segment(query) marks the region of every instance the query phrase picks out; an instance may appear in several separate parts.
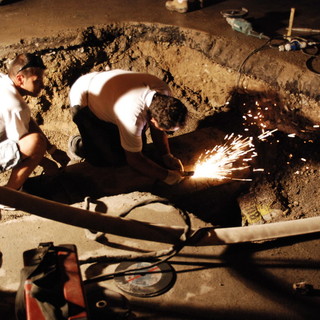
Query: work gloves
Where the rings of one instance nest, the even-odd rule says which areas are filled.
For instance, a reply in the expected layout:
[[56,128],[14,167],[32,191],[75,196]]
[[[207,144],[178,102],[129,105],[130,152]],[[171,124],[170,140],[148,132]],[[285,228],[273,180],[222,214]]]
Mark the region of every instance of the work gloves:
[[170,153],[162,156],[162,160],[165,166],[169,169],[168,172],[167,176],[164,180],[165,183],[170,185],[174,185],[180,183],[184,178],[183,174],[184,170],[183,164],[182,163],[179,159],[175,157]]
[[184,178],[184,177],[180,171],[168,170],[168,172],[167,177],[163,180],[166,184],[170,185],[174,185],[180,183]]

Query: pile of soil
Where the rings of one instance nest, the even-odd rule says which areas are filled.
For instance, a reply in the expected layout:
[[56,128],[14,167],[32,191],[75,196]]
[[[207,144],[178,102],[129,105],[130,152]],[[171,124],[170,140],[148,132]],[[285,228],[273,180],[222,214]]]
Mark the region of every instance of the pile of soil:
[[[68,175],[68,170],[56,177],[42,177],[40,169],[35,171],[29,181],[29,191],[37,194],[42,187],[33,188],[41,179],[49,191],[39,196],[50,196],[53,200],[71,203],[78,202],[79,198],[66,201],[61,195],[61,185],[65,185],[65,193],[83,192],[74,186],[80,181],[95,180],[95,196],[111,195],[139,190],[154,192],[166,197],[198,216],[203,221],[222,226],[241,225],[242,221],[239,199],[249,193],[254,195],[250,201],[272,210],[278,210],[282,213],[272,218],[270,222],[315,216],[320,215],[318,129],[318,103],[311,91],[292,92],[299,86],[293,81],[284,79],[284,74],[277,80],[268,81],[271,75],[263,71],[263,65],[269,64],[270,59],[261,60],[261,56],[247,63],[246,73],[238,68],[245,56],[235,57],[229,43],[202,33],[169,26],[137,24],[115,24],[101,27],[97,26],[74,32],[66,32],[51,38],[29,40],[3,49],[0,58],[0,69],[4,72],[6,64],[18,47],[41,55],[47,68],[44,92],[39,98],[28,99],[34,117],[52,142],[65,151],[69,137],[78,132],[69,115],[68,95],[70,87],[78,77],[87,72],[118,68],[151,73],[166,81],[172,89],[174,95],[182,100],[189,109],[190,116],[186,127],[171,137],[174,152],[191,167],[198,155],[191,146],[188,151],[190,135],[202,137],[195,140],[197,152],[212,147],[221,140],[219,136],[212,140],[203,139],[202,130],[212,131],[219,130],[221,136],[233,133],[253,137],[257,155],[251,166],[251,182],[241,182],[237,181],[193,183],[187,187],[176,188],[154,187],[153,181],[137,181],[137,186],[132,185],[121,188],[117,184],[112,188],[96,190],[102,185],[97,180],[101,179],[101,171],[93,170],[93,176],[88,178],[88,173],[80,170]],[[286,70],[288,79],[297,74],[297,67],[283,64],[281,70]],[[275,130],[268,139],[259,139],[260,133]],[[2,220],[19,217],[21,213],[2,215]],[[4,185],[10,173],[2,173],[0,183]],[[130,171],[126,167],[120,174],[121,178]],[[254,172],[253,168],[261,168],[265,171]],[[252,69],[260,61],[260,68]],[[307,81],[315,81],[312,76]]]

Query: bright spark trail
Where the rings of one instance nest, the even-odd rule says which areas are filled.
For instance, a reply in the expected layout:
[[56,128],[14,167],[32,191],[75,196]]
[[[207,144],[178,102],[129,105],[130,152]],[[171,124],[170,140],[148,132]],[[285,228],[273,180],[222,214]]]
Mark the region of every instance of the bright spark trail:
[[[235,178],[234,172],[244,170],[251,166],[250,161],[257,156],[253,142],[253,137],[247,137],[245,138],[240,135],[236,136],[232,133],[224,138],[225,142],[223,145],[216,145],[213,149],[205,151],[198,159],[195,164],[192,178],[200,178],[222,180],[227,179],[231,180],[252,181],[252,179],[241,179]],[[242,115],[242,124],[244,127],[244,131],[248,133],[252,128],[255,129],[257,128],[261,130],[261,134],[255,135],[259,141],[264,141],[270,137],[277,129],[271,130],[267,130],[270,113],[272,116],[272,109],[278,107],[277,104],[268,99],[260,101],[255,101],[254,108],[249,107],[252,104],[243,103],[243,109],[247,109],[245,114]],[[263,172],[264,168],[253,168],[251,172]],[[296,138],[296,133],[288,134],[288,138]],[[315,124],[312,128],[320,128],[320,124]],[[306,158],[301,158],[301,161],[306,162]],[[291,153],[288,158],[294,158]],[[307,142],[313,142],[311,139]],[[286,164],[290,164],[289,160]]]
[[[257,155],[254,144],[252,143],[253,137],[247,137],[243,138],[241,135],[235,136],[232,134],[225,137],[226,142],[222,145],[216,145],[212,150],[208,150],[199,157],[195,165],[193,178],[201,178],[221,180],[228,179],[246,181],[251,181],[251,179],[239,179],[232,177],[233,171],[240,171],[249,168],[249,165],[243,164],[249,162]],[[278,129],[265,132],[257,137],[261,140],[265,139]],[[241,160],[241,164],[237,163]]]
[[[222,145],[217,145],[212,150],[208,150],[201,154],[195,164],[193,178],[201,178],[221,180],[227,179],[231,180],[252,181],[252,179],[239,179],[234,177],[233,173],[244,170],[250,167],[250,162],[257,154],[253,141],[253,137],[242,137],[241,135],[235,136],[233,133],[224,137],[225,143]],[[269,112],[274,107],[278,106],[269,102],[267,106],[263,106],[257,100],[255,103],[255,108],[247,110],[247,113],[243,115],[243,121],[244,131],[248,132],[250,127],[260,128],[261,132],[257,137],[258,140],[263,141],[272,135],[272,134],[279,129],[270,130],[266,130],[267,126],[265,122],[266,121],[265,114]],[[265,171],[261,168],[253,168],[253,172]],[[245,102],[244,105],[246,107]]]
[[249,156],[249,158],[243,160],[243,162],[250,161],[255,154],[254,153],[255,148],[252,142],[252,138],[250,137],[243,138],[242,136],[238,136],[234,137],[233,133],[230,135],[225,137],[226,143],[222,145],[217,145],[211,150],[206,151],[205,153],[200,156],[195,165],[195,168],[193,178],[208,178],[220,180],[226,179],[230,179],[233,171],[243,170],[249,167],[248,165],[242,165],[236,168],[234,165],[239,159],[245,156]]

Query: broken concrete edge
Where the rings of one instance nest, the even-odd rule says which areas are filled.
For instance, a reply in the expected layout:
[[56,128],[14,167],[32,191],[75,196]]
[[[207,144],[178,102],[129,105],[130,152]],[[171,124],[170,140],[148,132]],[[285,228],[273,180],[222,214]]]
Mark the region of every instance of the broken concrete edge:
[[[68,30],[58,33],[54,37],[22,39],[17,43],[1,47],[0,68],[8,58],[12,58],[16,52],[27,51],[35,51],[46,54],[51,46],[54,50],[65,49],[74,47],[108,45],[115,37],[124,36],[129,39],[131,44],[141,40],[172,45],[181,45],[186,46],[201,53],[209,59],[225,68],[238,72],[241,65],[243,76],[252,77],[253,81],[261,81],[272,87],[277,91],[282,90],[284,95],[302,94],[311,99],[319,100],[318,89],[320,82],[319,76],[306,68],[306,55],[301,58],[297,57],[301,52],[279,52],[276,45],[266,44],[265,40],[256,39],[253,46],[252,41],[244,43],[237,39],[224,37],[207,33],[203,31],[158,23],[138,22],[117,22],[106,25],[98,25]],[[250,56],[250,58],[244,65],[244,61]]]
[[[53,123],[62,134],[69,136],[71,128],[63,123],[68,106],[68,88],[81,74],[92,71],[100,71],[106,68],[124,68],[152,73],[168,82],[175,96],[179,97],[189,109],[191,121],[186,130],[193,131],[194,123],[213,114],[233,109],[237,106],[228,102],[240,90],[245,95],[256,97],[263,95],[275,101],[274,119],[270,119],[271,128],[277,127],[288,134],[295,132],[306,132],[304,136],[314,134],[313,125],[320,123],[317,99],[309,89],[319,87],[313,85],[320,79],[312,77],[293,61],[284,61],[277,57],[268,56],[271,52],[254,54],[240,71],[239,67],[250,52],[246,46],[240,48],[238,54],[234,54],[235,43],[229,39],[194,30],[159,24],[141,23],[116,23],[107,25],[90,27],[67,31],[50,38],[21,40],[19,44],[14,44],[8,47],[11,58],[5,56],[5,50],[3,50],[3,61],[0,55],[0,71],[5,69],[5,65],[14,55],[16,50],[35,51],[41,55],[48,68],[48,84],[45,88],[45,94],[31,103],[35,105],[36,119],[45,124],[44,129],[47,134],[46,127],[52,118],[50,112],[61,113],[60,120],[56,118]],[[304,85],[309,86],[304,93]],[[40,110],[50,110],[46,114]],[[180,62],[175,61],[175,56]]]
[[[319,77],[311,75],[292,60],[286,61],[271,51],[255,54],[243,65],[244,60],[257,48],[240,47],[238,54],[235,54],[235,41],[196,30],[167,25],[131,22],[133,23],[117,23],[84,28],[58,33],[56,37],[27,39],[3,48],[0,57],[0,71],[5,71],[5,66],[9,60],[13,58],[16,52],[27,51],[36,52],[41,55],[50,72],[54,70],[54,74],[48,74],[48,84],[45,89],[45,95],[31,103],[37,103],[41,106],[34,109],[42,124],[53,117],[36,109],[40,108],[44,110],[55,108],[55,113],[65,114],[68,107],[68,88],[81,74],[92,71],[100,71],[106,68],[122,68],[150,72],[165,79],[172,88],[174,95],[178,96],[188,107],[194,121],[210,116],[214,113],[227,111],[236,106],[227,104],[237,90],[242,90],[246,94],[254,96],[263,94],[280,101],[276,104],[277,114],[275,119],[270,119],[270,123],[277,126],[286,133],[299,132],[320,122],[319,114],[317,113],[319,97],[316,90]],[[60,120],[56,118],[54,122],[60,129],[65,129],[64,134],[70,135],[70,128],[63,123],[65,116]],[[194,79],[196,71],[200,82]],[[180,59],[180,64],[175,61],[176,55]],[[295,123],[300,126],[301,130],[295,129]],[[132,56],[136,49],[138,56]],[[286,118],[288,123],[282,124]],[[141,51],[140,46],[145,46]]]
[[[173,243],[177,242],[180,236],[184,232],[184,228],[177,226],[169,226],[152,224],[135,220],[109,216],[66,205],[27,194],[3,187],[0,187],[0,203],[10,206],[41,217],[83,228],[137,239],[153,241],[165,243]],[[196,229],[198,230],[191,229],[186,245],[203,246],[221,245],[228,244],[266,240],[320,232],[320,217],[313,217],[304,219],[244,227],[216,228],[212,227]]]

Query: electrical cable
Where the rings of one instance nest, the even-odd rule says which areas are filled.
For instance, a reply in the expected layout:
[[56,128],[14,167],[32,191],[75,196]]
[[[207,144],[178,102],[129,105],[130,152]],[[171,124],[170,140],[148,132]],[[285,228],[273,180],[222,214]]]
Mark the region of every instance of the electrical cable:
[[[136,255],[106,256],[102,256],[92,257],[85,260],[80,260],[79,263],[82,264],[103,262],[114,263],[125,261],[151,261],[158,260],[150,265],[144,267],[138,268],[129,269],[108,274],[94,277],[84,280],[84,284],[103,281],[111,279],[117,276],[133,274],[152,268],[158,265],[167,261],[177,254],[186,244],[190,237],[191,225],[190,217],[187,211],[177,208],[173,205],[166,199],[158,199],[154,200],[146,200],[140,203],[135,205],[127,211],[120,214],[119,217],[125,217],[134,209],[148,204],[155,203],[155,202],[173,206],[179,213],[185,223],[185,227],[182,234],[179,239],[177,243],[176,243],[168,249],[150,252],[142,254]],[[156,260],[160,258],[163,259]],[[161,258],[165,256],[165,258]]]
[[238,69],[239,76],[238,79],[236,86],[237,90],[239,87],[240,80],[242,73],[242,69],[249,58],[258,52],[262,50],[266,47],[269,42],[271,42],[271,39],[268,39],[263,45],[255,49],[250,53],[249,54],[243,61],[240,65]]
[[[315,45],[314,46],[303,48],[302,51],[305,55],[310,56],[317,56],[319,53],[319,47]],[[308,51],[311,49],[312,50],[316,50],[313,52]]]
[[[239,89],[240,85],[240,80],[243,73],[243,68],[246,63],[249,59],[251,57],[255,54],[264,49],[269,44],[270,49],[271,48],[278,48],[280,44],[274,45],[273,46],[272,41],[276,40],[280,40],[287,41],[286,37],[283,36],[279,37],[274,37],[269,39],[261,46],[255,49],[243,60],[238,69],[239,76],[236,85],[236,89]],[[320,74],[320,70],[318,71],[314,69],[313,64],[314,61],[316,57],[319,53],[319,48],[316,44],[320,44],[320,42],[316,42],[315,41],[315,45],[312,46],[312,48],[316,48],[316,52],[314,53],[309,53],[308,50],[310,48],[303,48],[301,51],[305,54],[311,56],[306,62],[307,69],[314,73],[319,74]],[[293,40],[303,41],[307,42],[308,41],[305,37],[295,36]]]
[[314,56],[316,55],[312,56],[308,59],[307,58],[306,65],[307,67],[309,71],[310,71],[318,75],[320,75],[320,69],[318,70],[317,71],[314,67],[314,61],[318,58],[320,57],[318,56]]

